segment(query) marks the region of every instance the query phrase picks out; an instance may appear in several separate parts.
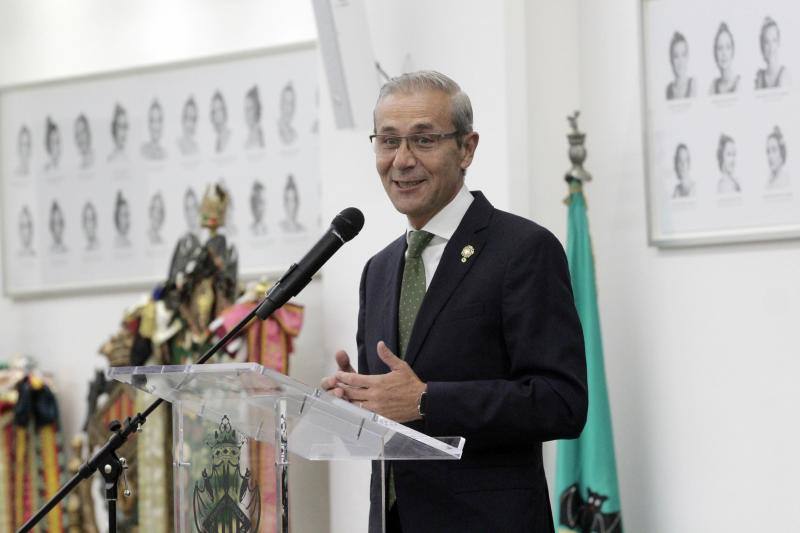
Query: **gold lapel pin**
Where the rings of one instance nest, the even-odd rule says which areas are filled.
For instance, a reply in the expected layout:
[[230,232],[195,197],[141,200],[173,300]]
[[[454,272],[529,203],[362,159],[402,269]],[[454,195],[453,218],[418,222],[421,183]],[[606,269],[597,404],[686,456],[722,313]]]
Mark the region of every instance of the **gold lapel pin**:
[[475,248],[471,245],[467,245],[462,248],[461,253],[461,261],[462,263],[466,263],[468,259],[474,255],[475,253]]

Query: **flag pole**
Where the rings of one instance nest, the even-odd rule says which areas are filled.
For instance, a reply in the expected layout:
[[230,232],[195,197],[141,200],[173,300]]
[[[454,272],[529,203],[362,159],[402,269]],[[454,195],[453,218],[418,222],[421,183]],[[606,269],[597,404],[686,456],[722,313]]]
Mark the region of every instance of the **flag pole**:
[[582,324],[586,356],[589,407],[586,425],[579,438],[559,441],[557,445],[555,530],[561,533],[583,533],[598,531],[606,533],[623,533],[611,418],[606,382],[602,339],[599,316],[593,254],[582,184],[591,180],[591,174],[582,167],[588,153],[585,147],[586,134],[579,131],[577,121],[580,112],[576,111],[568,120],[572,130],[567,136],[569,143],[569,157],[572,165],[565,176],[570,192],[565,202],[568,206],[567,256],[576,308]]

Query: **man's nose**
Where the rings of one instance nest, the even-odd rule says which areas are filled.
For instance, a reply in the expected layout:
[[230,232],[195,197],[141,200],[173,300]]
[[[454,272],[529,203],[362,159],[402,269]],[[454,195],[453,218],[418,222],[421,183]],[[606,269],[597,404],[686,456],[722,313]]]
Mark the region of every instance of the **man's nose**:
[[409,140],[405,137],[402,141],[396,152],[393,162],[393,166],[398,169],[409,168],[414,166],[417,160],[412,150],[410,149]]

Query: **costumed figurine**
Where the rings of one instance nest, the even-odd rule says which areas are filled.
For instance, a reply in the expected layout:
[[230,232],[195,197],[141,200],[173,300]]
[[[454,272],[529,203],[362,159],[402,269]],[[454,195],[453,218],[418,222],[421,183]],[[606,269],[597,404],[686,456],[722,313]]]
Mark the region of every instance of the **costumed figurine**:
[[[63,446],[58,405],[50,378],[39,373],[30,358],[21,356],[13,359],[9,369],[3,370],[0,376],[0,389],[3,393],[0,397],[0,531],[13,531],[29,519],[51,498],[57,493],[66,477],[66,459]],[[57,506],[42,520],[36,530],[57,533],[65,531],[65,516],[63,507]]]
[[185,363],[199,355],[208,347],[208,326],[211,321],[234,302],[237,294],[238,253],[234,245],[228,246],[225,236],[217,231],[224,225],[227,207],[229,203],[228,193],[218,184],[207,187],[201,205],[201,225],[209,231],[209,238],[202,246],[196,236],[188,233],[178,241],[173,255],[163,296],[167,308],[175,312],[184,326],[172,340],[171,362],[175,364]]

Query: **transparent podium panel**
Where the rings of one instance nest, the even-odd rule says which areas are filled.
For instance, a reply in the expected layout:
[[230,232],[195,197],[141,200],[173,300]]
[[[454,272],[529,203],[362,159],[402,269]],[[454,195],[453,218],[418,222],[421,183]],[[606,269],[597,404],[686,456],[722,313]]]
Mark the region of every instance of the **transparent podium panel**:
[[170,402],[173,409],[173,448],[175,515],[175,531],[288,531],[288,475],[289,453],[307,460],[460,460],[464,442],[462,437],[430,437],[255,363],[137,367],[114,367],[108,370],[108,376]]

